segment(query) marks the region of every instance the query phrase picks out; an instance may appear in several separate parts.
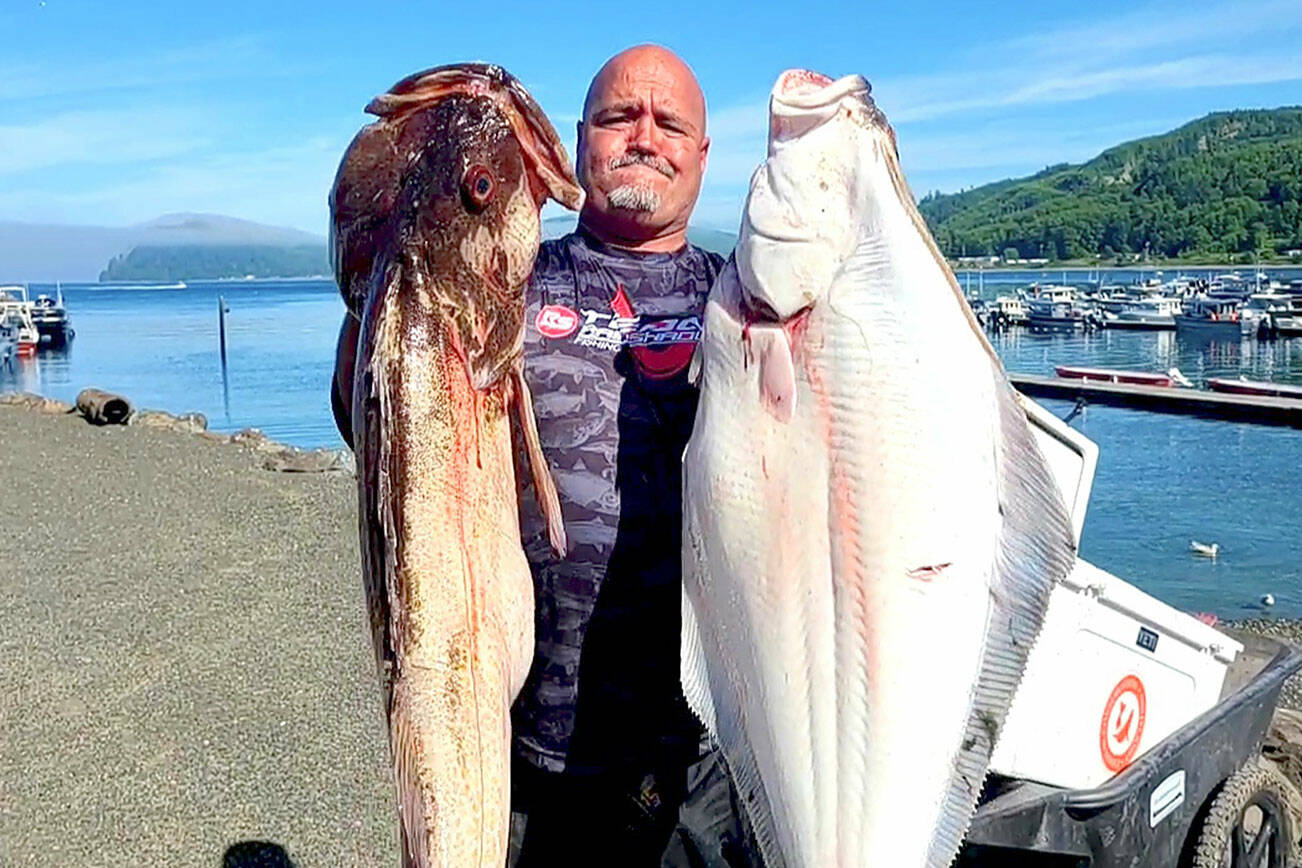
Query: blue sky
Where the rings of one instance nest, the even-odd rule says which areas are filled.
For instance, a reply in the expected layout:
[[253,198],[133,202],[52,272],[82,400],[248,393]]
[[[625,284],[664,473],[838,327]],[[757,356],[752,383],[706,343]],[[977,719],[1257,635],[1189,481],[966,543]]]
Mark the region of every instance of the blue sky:
[[463,3],[224,2],[216,4],[0,0],[0,32],[7,36],[0,58],[0,220],[123,225],[178,211],[214,212],[324,233],[325,197],[341,153],[362,123],[367,100],[410,72],[449,61],[479,59],[502,64],[523,79],[569,143],[588,79],[609,55],[633,43],[655,41],[677,50],[695,68],[708,98],[713,153],[694,223],[735,229],[749,174],[763,155],[767,92],[778,72],[799,65],[834,75],[863,73],[897,132],[902,159],[914,193],[954,190],[1068,161],[1083,161],[1116,142],[1165,131],[1213,110],[1302,104],[1302,2],[1273,0],[1225,2],[990,2],[824,3],[810,2],[551,4]]

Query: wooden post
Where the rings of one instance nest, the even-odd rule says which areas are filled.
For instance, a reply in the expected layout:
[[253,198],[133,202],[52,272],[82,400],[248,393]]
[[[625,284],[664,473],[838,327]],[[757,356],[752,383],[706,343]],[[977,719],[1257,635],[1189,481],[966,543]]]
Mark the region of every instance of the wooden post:
[[219,331],[220,353],[223,387],[223,403],[227,422],[230,422],[230,403],[226,340],[225,316],[228,311],[223,295],[218,297],[219,316]]
[[226,337],[225,316],[227,309],[223,296],[219,296],[218,300],[220,357],[223,376],[224,380],[227,373],[227,360]]

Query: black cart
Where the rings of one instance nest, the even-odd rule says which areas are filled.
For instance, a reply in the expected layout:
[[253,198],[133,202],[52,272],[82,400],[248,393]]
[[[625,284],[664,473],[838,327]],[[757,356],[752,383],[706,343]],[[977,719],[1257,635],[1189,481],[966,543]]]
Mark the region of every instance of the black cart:
[[1271,762],[1261,760],[1261,749],[1285,681],[1302,667],[1302,653],[1295,646],[1264,637],[1235,635],[1245,648],[1229,669],[1220,703],[1172,734],[1107,783],[1090,790],[1068,790],[1022,780],[992,778],[988,783],[956,865],[966,868],[1263,868],[1292,868],[1297,831],[1290,805],[1296,791]]

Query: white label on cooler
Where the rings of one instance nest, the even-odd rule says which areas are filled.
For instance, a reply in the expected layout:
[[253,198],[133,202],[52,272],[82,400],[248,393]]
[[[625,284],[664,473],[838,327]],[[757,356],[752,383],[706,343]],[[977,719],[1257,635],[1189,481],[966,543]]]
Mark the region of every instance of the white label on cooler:
[[1175,811],[1183,803],[1185,796],[1185,770],[1179,770],[1167,777],[1155,787],[1150,796],[1150,828],[1154,827],[1160,822]]

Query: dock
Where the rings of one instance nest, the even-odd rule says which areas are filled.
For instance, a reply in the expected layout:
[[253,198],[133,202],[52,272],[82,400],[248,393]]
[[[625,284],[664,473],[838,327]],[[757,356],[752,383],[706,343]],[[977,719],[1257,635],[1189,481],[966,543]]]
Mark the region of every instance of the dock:
[[1010,380],[1018,390],[1031,397],[1070,400],[1083,400],[1088,404],[1118,406],[1152,411],[1302,428],[1302,400],[1278,397],[1231,394],[1195,389],[1100,382],[1016,373],[1009,373]]

